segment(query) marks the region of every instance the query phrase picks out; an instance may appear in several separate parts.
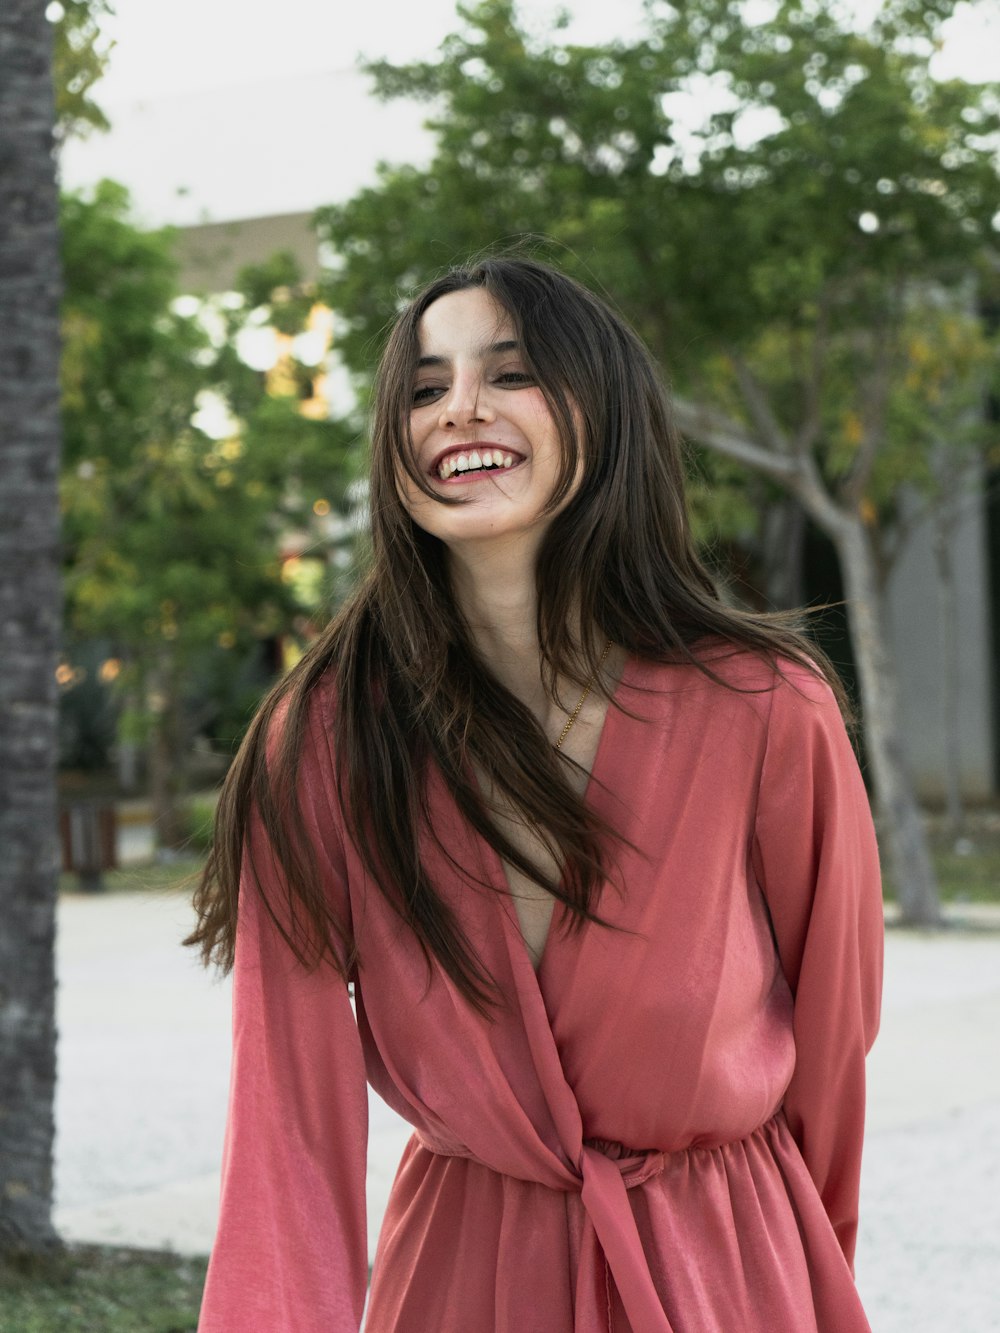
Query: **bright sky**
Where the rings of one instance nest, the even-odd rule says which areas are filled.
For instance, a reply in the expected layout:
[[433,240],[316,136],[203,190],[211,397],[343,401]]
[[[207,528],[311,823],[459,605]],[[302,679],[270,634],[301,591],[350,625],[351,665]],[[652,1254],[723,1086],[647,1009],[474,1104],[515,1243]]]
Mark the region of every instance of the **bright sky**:
[[[103,89],[107,97],[159,96],[262,80],[282,74],[349,68],[359,53],[402,61],[433,55],[443,38],[456,27],[455,0],[361,0],[348,4],[340,0],[158,0],[112,0],[118,14],[108,30],[119,44]],[[628,35],[641,15],[641,0],[569,0],[565,7],[574,14],[573,38],[583,41],[598,41]],[[542,23],[560,7],[557,0],[522,0],[521,11],[530,21]]]
[[[453,0],[192,0],[115,0],[118,13],[106,30],[115,43],[108,75],[94,93],[114,125],[111,133],[67,146],[62,165],[64,184],[76,188],[108,175],[130,186],[141,216],[149,223],[215,221],[311,209],[349,196],[371,180],[377,160],[418,161],[427,156],[427,139],[419,127],[425,109],[401,104],[381,106],[368,96],[368,83],[353,67],[358,53],[401,61],[430,56],[457,23]],[[976,79],[996,78],[1000,48],[1000,0],[976,0],[960,7],[936,72]],[[586,42],[631,36],[640,26],[641,0],[565,0],[573,19],[570,38]],[[545,0],[522,0],[521,11],[530,25],[542,28],[558,6]]]

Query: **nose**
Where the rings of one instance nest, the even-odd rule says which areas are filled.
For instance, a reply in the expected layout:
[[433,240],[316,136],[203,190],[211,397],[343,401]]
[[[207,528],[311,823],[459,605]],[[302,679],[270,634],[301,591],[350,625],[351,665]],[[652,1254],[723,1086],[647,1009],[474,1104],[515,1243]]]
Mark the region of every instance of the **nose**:
[[495,415],[490,405],[488,393],[484,393],[481,378],[477,375],[462,375],[456,374],[449,391],[442,396],[439,424],[442,428],[459,428],[492,420]]

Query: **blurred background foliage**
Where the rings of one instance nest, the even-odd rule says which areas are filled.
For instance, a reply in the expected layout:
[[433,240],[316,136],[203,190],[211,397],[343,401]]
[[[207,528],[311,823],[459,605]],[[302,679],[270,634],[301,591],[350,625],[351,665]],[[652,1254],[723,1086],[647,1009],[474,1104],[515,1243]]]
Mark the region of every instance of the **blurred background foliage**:
[[[290,338],[306,329],[315,300],[286,255],[240,276],[236,290],[209,301],[185,297],[179,289],[172,232],[143,230],[131,217],[129,196],[122,187],[106,180],[88,194],[65,196],[61,205],[64,267],[62,390],[65,442],[62,484],[67,639],[63,666],[63,766],[106,776],[114,754],[119,759],[118,778],[127,787],[149,781],[161,845],[182,843],[187,823],[178,801],[199,746],[227,757],[283,660],[311,631],[310,622],[344,556],[329,522],[342,507],[355,427],[304,413],[315,371],[286,350],[272,371],[254,370],[239,353],[240,339],[248,330],[273,329]],[[304,555],[329,573],[307,585],[294,572]]]
[[[161,846],[182,843],[189,829],[182,798],[189,779],[217,776],[282,663],[296,655],[349,556],[349,526],[341,521],[358,427],[309,412],[317,366],[297,361],[295,337],[308,331],[317,297],[285,254],[241,273],[233,291],[196,299],[181,290],[173,232],[137,224],[127,190],[103,180],[93,191],[63,196],[63,476],[61,480],[65,577],[65,636],[61,701],[61,760],[70,789],[151,789]],[[91,93],[108,56],[100,44],[100,18],[107,4],[68,3],[55,27],[60,137],[106,127]],[[276,342],[272,368],[253,369],[241,344],[262,330]],[[301,564],[316,571],[304,580]]]

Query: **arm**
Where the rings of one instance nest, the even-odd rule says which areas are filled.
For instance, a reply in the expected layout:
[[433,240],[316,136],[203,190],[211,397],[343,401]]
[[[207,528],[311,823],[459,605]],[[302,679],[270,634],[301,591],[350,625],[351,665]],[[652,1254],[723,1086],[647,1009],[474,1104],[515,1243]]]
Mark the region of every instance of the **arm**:
[[781,965],[794,999],[795,1069],[784,1100],[784,1112],[849,1264],[853,1265],[865,1103],[864,1059],[877,1033],[882,973],[883,917],[879,864],[869,804],[858,767],[831,690],[801,668],[785,668],[802,694],[781,681],[773,691],[767,746],[762,769],[754,847],[754,865],[769,908]]
[[[233,990],[233,1064],[223,1166],[220,1217],[202,1305],[199,1333],[320,1333],[358,1333],[367,1286],[367,1246],[365,1196],[367,1097],[362,1049],[344,981],[326,961],[310,972],[295,959],[262,905],[245,856],[241,882]],[[299,773],[303,810],[319,869],[332,894],[345,896],[346,873],[334,814],[327,796],[331,780],[316,757],[325,745],[310,728]],[[280,874],[258,824],[250,833],[255,865],[275,910],[283,895]]]

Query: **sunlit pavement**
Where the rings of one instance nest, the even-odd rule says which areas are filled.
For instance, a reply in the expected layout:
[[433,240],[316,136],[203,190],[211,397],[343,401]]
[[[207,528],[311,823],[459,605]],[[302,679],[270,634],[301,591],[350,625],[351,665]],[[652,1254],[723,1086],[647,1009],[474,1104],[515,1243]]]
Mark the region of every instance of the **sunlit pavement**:
[[[178,943],[191,920],[185,899],[173,894],[68,895],[60,903],[59,971],[60,1077],[57,1104],[57,1224],[66,1238],[206,1253],[213,1235],[228,1079],[229,987],[210,978]],[[883,1029],[870,1060],[870,1099],[857,1275],[875,1333],[989,1333],[1000,1328],[1000,932],[1000,914],[986,912],[976,922],[983,928],[933,937],[889,930]],[[395,1166],[409,1131],[373,1096],[368,1202],[372,1248]]]

